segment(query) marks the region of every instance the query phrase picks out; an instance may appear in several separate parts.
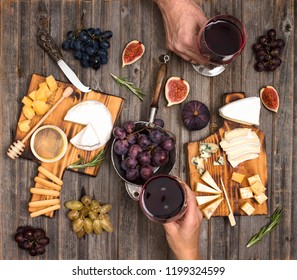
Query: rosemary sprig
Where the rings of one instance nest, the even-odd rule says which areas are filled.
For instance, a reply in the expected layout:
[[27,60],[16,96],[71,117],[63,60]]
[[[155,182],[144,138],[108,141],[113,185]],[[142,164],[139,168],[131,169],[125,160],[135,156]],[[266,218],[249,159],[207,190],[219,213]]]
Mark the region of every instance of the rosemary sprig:
[[114,79],[119,86],[123,86],[125,87],[138,97],[140,99],[143,101],[143,96],[144,98],[145,94],[131,82],[127,81],[126,78],[121,78],[111,73],[110,74]]
[[262,238],[267,234],[268,234],[279,224],[282,212],[283,212],[283,209],[279,207],[277,207],[270,218],[270,223],[267,225],[262,227],[259,232],[251,237],[246,246],[246,247],[250,247],[261,241]]
[[98,166],[104,159],[104,150],[101,150],[100,152],[89,161],[85,163],[83,163],[84,159],[82,158],[81,158],[76,162],[75,162],[67,167],[69,169],[85,169],[83,168]]

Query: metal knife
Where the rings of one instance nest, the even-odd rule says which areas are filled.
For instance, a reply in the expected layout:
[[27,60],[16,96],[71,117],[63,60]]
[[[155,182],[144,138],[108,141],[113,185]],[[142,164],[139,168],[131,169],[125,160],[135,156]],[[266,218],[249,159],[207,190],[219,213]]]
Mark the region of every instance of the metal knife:
[[89,92],[92,90],[91,89],[83,84],[82,83],[77,76],[65,62],[63,58],[62,54],[59,48],[53,39],[49,34],[48,32],[42,29],[39,29],[37,37],[38,44],[49,54],[51,58],[55,60],[66,76],[74,86],[78,89],[83,92]]

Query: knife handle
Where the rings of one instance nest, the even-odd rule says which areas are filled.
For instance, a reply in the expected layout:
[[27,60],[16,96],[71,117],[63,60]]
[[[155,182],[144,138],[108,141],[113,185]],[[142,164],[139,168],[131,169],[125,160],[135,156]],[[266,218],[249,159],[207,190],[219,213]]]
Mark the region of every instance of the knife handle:
[[53,59],[57,62],[63,58],[62,54],[59,48],[53,39],[49,34],[47,31],[41,29],[38,31],[37,40],[38,44],[50,55],[52,59]]

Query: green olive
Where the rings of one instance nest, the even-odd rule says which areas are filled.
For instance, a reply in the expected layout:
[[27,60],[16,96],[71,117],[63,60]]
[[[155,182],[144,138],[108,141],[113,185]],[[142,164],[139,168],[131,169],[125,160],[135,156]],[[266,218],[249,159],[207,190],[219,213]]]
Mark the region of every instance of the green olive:
[[65,207],[71,210],[81,210],[83,208],[83,204],[79,201],[73,200],[69,200],[71,201],[67,201],[65,204]]
[[99,235],[102,233],[102,229],[100,220],[99,219],[95,219],[93,222],[93,229],[96,234]]
[[91,219],[89,218],[85,218],[84,221],[83,227],[85,231],[87,234],[91,234],[93,231],[93,223]]

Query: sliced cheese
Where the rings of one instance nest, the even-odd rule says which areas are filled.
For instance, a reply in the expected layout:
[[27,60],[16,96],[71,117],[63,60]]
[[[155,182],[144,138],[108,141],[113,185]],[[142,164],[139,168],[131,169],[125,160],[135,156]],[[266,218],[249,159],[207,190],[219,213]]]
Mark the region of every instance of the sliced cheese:
[[260,153],[260,145],[257,146],[253,145],[245,144],[247,145],[244,145],[235,149],[233,149],[230,151],[226,152],[228,156],[228,160],[235,160],[235,159],[240,157],[246,154],[253,153]]
[[258,145],[260,142],[258,137],[256,133],[252,131],[251,135],[239,137],[240,138],[235,139],[232,141],[231,142],[225,139],[224,139],[219,143],[221,147],[224,151],[227,151],[241,145],[248,144],[253,144]]
[[201,196],[196,196],[196,199],[199,206],[205,204],[218,198],[222,195],[218,194],[217,195]]
[[201,183],[198,183],[196,187],[196,191],[199,192],[201,192],[213,194],[220,194],[221,192],[222,191],[218,191],[212,188]]
[[252,198],[254,195],[250,187],[246,187],[242,188],[239,188],[239,191],[241,199],[245,199]]
[[213,188],[218,191],[221,192],[221,191],[217,184],[216,184],[214,180],[211,176],[208,171],[205,171],[201,177],[201,179]]
[[231,142],[236,141],[240,139],[245,136],[245,137],[249,138],[253,138],[252,129],[248,128],[234,128],[236,129],[226,131],[224,134],[224,138],[228,141]]
[[246,202],[241,206],[241,208],[246,214],[250,216],[255,210],[255,209],[250,203]]
[[231,160],[228,159],[233,168],[237,167],[239,164],[245,161],[255,159],[259,157],[259,154],[257,153],[250,153],[246,154],[236,158],[237,159]]
[[262,194],[256,195],[255,194],[254,198],[259,204],[263,204],[268,198],[264,193],[260,193]]
[[[112,117],[110,112],[106,106],[102,103],[98,101],[94,100],[88,100],[80,103],[74,106],[69,110],[63,120],[85,125],[91,124],[93,129],[96,136],[99,141],[99,145],[93,145],[97,149],[101,147],[107,143],[111,136],[112,128],[113,128]],[[77,143],[78,139],[74,139],[74,140],[78,146],[82,147],[86,146],[90,146],[88,142],[82,142],[87,140],[88,136],[87,134],[86,137],[78,138],[82,140],[81,143]],[[88,133],[86,129],[84,133]],[[90,141],[94,141],[95,137]]]
[[259,97],[250,97],[246,98],[240,99],[225,105],[219,109],[219,113],[223,118],[239,123],[249,125],[259,125],[261,102]]
[[90,124],[89,124],[70,140],[70,141],[73,145],[79,149],[90,151],[97,149],[101,146],[100,144],[100,140],[99,140],[95,131],[94,130],[93,126]]
[[214,213],[215,211],[223,200],[223,198],[220,198],[216,200],[202,209],[201,211],[206,219],[209,220]]

